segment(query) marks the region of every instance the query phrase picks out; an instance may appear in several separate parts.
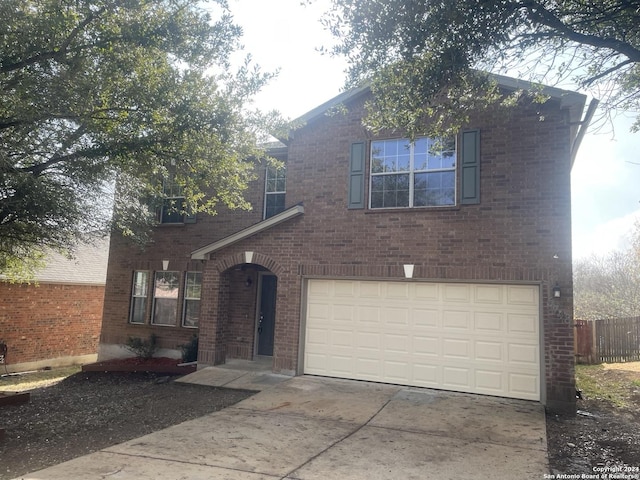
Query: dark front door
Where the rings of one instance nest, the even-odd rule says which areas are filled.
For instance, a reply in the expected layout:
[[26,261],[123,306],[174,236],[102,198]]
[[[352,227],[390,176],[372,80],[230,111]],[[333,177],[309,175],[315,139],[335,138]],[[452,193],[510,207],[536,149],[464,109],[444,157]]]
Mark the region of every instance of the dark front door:
[[258,322],[258,340],[257,355],[273,356],[276,296],[277,278],[275,275],[263,275],[261,283],[260,302],[260,308]]

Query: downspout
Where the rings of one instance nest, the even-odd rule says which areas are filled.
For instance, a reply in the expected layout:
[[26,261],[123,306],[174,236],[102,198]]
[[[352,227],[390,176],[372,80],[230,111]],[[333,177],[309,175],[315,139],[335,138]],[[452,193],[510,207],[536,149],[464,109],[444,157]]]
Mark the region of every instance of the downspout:
[[588,127],[594,115],[600,101],[594,98],[590,102],[586,113],[584,119],[580,123],[579,129],[573,143],[571,150],[571,162],[570,164],[572,169],[580,146],[585,135]]

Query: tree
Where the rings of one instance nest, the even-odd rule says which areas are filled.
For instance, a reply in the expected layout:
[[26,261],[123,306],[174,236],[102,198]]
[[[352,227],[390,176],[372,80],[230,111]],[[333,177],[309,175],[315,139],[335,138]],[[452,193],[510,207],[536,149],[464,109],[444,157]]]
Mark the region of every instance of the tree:
[[[557,85],[570,79],[600,99],[604,116],[617,109],[639,112],[640,101],[640,1],[635,0],[366,0],[333,0],[332,7],[323,21],[339,41],[330,52],[345,55],[349,63],[349,85],[356,85],[365,80],[371,82],[375,98],[369,109],[369,125],[373,128],[394,127],[418,134],[421,120],[426,116],[436,121],[436,127],[455,129],[466,120],[466,112],[482,104],[505,101],[489,78],[480,71],[515,75],[538,84]],[[544,101],[536,88],[531,88],[537,101]],[[640,116],[632,129],[640,130]],[[505,102],[510,105],[520,92]]]
[[635,225],[631,240],[631,247],[624,251],[614,252],[605,256],[593,256],[589,258],[577,261],[574,270],[574,314],[575,318],[586,320],[593,320],[611,318],[634,317],[640,315],[640,220]]
[[[184,211],[214,213],[220,203],[232,208],[250,208],[242,194],[253,175],[251,159],[262,154],[256,146],[261,132],[277,124],[277,117],[246,110],[251,98],[270,77],[248,62],[232,73],[230,57],[239,47],[241,29],[233,23],[225,0],[214,0],[209,10],[202,9],[200,0],[3,0],[0,4],[0,274],[23,277],[25,266],[35,265],[46,247],[69,252],[85,232],[111,227],[130,237],[142,238],[154,221],[154,206],[163,201],[163,181],[170,179],[185,195]],[[119,190],[113,218],[109,214],[116,179]]]

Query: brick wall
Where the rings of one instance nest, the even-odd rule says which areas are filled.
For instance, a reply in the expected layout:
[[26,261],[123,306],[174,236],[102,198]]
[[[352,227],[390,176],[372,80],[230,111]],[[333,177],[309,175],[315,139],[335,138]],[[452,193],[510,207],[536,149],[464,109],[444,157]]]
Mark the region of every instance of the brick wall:
[[104,286],[94,286],[51,284],[42,283],[38,285],[16,284],[0,282],[0,339],[8,345],[7,363],[10,370],[18,364],[54,364],[53,360],[66,359],[66,363],[72,363],[73,359],[97,353],[103,310]]
[[[347,210],[348,157],[351,143],[399,136],[388,133],[374,137],[361,126],[363,99],[350,104],[347,115],[320,116],[295,133],[287,154],[287,207],[304,202],[305,214],[212,254],[210,260],[200,263],[204,276],[200,337],[200,362],[222,361],[233,347],[229,327],[218,325],[232,309],[232,268],[244,263],[243,251],[255,251],[254,262],[278,274],[274,369],[278,371],[298,372],[302,288],[306,277],[403,278],[402,263],[415,263],[414,279],[510,282],[521,282],[540,285],[545,346],[543,362],[548,405],[562,408],[574,405],[571,247],[569,131],[568,113],[553,100],[544,105],[524,105],[510,112],[496,108],[471,117],[468,128],[480,130],[481,160],[481,204],[440,208],[391,210]],[[264,180],[263,175],[248,192],[255,208],[253,212],[200,219],[197,225],[158,228],[154,245],[142,253],[126,246],[121,240],[112,239],[103,340],[119,340],[131,330],[150,328],[126,325],[133,268],[158,269],[164,255],[179,269],[189,268],[189,252],[261,220]],[[562,287],[562,298],[552,299],[549,291],[557,283]],[[169,333],[178,339],[183,334],[178,327]]]

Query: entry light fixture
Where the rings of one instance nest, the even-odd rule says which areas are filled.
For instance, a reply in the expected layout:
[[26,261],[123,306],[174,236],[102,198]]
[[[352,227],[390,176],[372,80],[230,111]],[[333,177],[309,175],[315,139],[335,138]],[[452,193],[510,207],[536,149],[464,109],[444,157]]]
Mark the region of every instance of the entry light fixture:
[[247,287],[251,287],[251,286],[253,282],[251,278],[249,276],[246,280],[245,285]]
[[554,299],[555,298],[560,298],[561,296],[561,291],[560,287],[557,282],[556,283],[552,290]]
[[162,260],[163,271],[167,271],[169,266],[169,260]]

